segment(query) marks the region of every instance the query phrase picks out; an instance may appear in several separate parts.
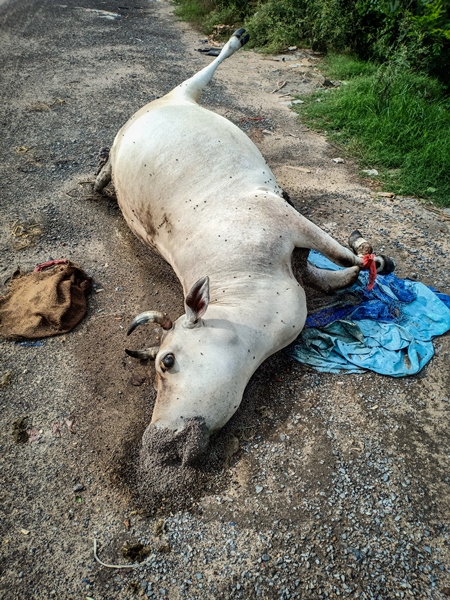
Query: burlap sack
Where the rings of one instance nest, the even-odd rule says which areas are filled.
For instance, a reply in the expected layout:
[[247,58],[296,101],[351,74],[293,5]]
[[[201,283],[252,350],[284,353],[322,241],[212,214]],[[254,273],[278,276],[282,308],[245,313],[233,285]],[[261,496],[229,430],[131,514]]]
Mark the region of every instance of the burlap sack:
[[24,338],[33,339],[53,336],[69,332],[83,319],[87,310],[87,295],[91,289],[91,279],[75,264],[68,261],[63,264],[54,265],[44,270],[28,273],[24,273],[19,270],[13,275],[6,294],[0,297],[0,336],[9,339],[19,339]]

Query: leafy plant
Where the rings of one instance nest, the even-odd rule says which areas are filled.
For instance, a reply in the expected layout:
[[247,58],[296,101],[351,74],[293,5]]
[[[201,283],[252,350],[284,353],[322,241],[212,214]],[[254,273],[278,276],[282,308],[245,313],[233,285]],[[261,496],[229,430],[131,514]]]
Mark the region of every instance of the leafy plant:
[[372,75],[355,76],[347,84],[334,91],[313,96],[298,110],[309,125],[326,131],[351,154],[356,155],[360,163],[380,171],[382,180],[389,186],[389,191],[432,198],[439,203],[450,205],[450,101],[444,97],[442,85],[435,79],[423,74],[414,74],[395,65],[379,67]]

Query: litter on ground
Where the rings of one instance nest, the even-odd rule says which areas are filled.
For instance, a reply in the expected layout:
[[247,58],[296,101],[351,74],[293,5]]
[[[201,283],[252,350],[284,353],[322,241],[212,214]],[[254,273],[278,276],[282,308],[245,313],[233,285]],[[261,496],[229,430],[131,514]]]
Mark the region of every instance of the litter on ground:
[[[356,284],[349,289],[336,294],[332,305],[308,316],[305,326],[292,352],[295,359],[320,371],[334,373],[359,373],[369,370],[385,375],[400,377],[417,373],[427,364],[434,354],[432,339],[450,330],[450,296],[441,294],[419,282],[398,278],[392,273],[385,276],[378,275],[372,290],[367,290],[368,273],[362,270]],[[309,261],[316,266],[331,270],[341,269],[316,251],[311,251]]]

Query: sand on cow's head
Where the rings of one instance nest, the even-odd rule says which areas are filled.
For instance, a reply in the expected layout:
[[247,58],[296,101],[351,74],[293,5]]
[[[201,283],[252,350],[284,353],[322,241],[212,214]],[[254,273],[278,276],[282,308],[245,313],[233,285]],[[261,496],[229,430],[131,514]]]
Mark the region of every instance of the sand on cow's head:
[[138,484],[138,492],[142,502],[146,503],[151,498],[157,501],[170,497],[171,503],[177,505],[177,496],[183,505],[186,501],[186,498],[195,495],[195,491],[204,484],[207,473],[207,457],[205,453],[208,446],[208,437],[204,423],[202,419],[193,419],[188,421],[181,432],[176,433],[168,429],[158,429],[153,426],[149,426],[143,435],[137,476]]
[[195,463],[207,449],[209,436],[207,428],[203,419],[199,417],[187,420],[185,425],[180,432],[175,432],[169,429],[163,428],[158,428],[153,425],[149,425],[145,431],[142,439],[141,462],[141,469],[146,469],[148,460],[153,461],[157,456],[157,460],[163,464],[171,464],[181,462],[183,466]]

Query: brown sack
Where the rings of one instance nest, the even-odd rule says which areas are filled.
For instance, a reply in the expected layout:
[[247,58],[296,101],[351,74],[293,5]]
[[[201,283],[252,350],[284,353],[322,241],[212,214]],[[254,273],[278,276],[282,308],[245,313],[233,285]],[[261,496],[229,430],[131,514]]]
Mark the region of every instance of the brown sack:
[[[33,339],[54,336],[71,331],[83,318],[87,311],[87,302],[86,295],[91,291],[91,279],[75,264],[67,261],[63,264],[53,264],[58,261],[51,261],[48,265],[54,265],[50,268],[28,273],[19,271],[14,274],[9,285],[8,292],[0,298],[0,336],[11,339],[24,338]],[[42,264],[38,269],[47,266]]]

